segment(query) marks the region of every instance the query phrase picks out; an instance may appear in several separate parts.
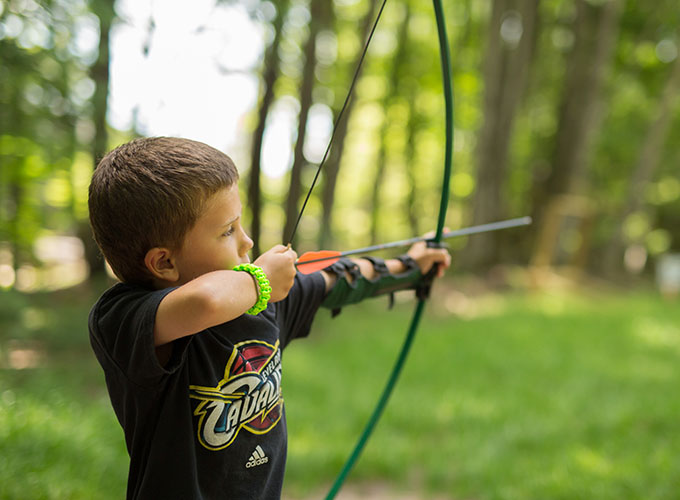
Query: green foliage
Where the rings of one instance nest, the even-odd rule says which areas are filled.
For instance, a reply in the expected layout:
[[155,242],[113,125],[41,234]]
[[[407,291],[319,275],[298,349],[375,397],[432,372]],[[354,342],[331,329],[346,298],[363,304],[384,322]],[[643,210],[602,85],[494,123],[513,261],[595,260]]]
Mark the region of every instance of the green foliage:
[[3,110],[0,118],[0,240],[13,243],[19,261],[31,261],[32,243],[45,228],[63,232],[73,230],[75,216],[82,218],[82,210],[76,209],[78,195],[73,189],[82,189],[82,183],[73,183],[72,169],[78,149],[86,148],[91,126],[88,116],[94,84],[87,73],[92,60],[92,47],[85,46],[83,35],[90,29],[94,29],[92,16],[84,3],[64,2],[51,2],[47,5],[34,2],[5,2],[0,13],[0,106]]

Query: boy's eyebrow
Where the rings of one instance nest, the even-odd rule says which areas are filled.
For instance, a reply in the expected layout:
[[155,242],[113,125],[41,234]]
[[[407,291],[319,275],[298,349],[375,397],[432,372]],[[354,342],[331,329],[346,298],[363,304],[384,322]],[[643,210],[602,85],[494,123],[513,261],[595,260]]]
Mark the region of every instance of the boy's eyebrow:
[[240,214],[236,216],[236,217],[229,221],[224,224],[220,227],[225,227],[230,225],[237,221],[241,216],[241,214]]

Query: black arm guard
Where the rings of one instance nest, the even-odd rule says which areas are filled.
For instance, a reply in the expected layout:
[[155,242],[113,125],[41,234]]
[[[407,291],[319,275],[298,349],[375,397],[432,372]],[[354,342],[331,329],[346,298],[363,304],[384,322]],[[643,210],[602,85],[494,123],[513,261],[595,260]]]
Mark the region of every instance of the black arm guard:
[[[377,274],[376,278],[369,280],[361,274],[358,266],[349,259],[343,258],[324,270],[336,274],[337,281],[320,306],[332,309],[332,315],[336,316],[343,306],[359,302],[367,298],[390,293],[390,308],[393,302],[393,292],[400,290],[416,289],[423,277],[416,262],[408,256],[404,255],[396,258],[403,263],[406,269],[402,273],[394,274],[390,273],[383,259],[371,257],[361,257],[371,262]],[[346,278],[348,273],[351,281]]]

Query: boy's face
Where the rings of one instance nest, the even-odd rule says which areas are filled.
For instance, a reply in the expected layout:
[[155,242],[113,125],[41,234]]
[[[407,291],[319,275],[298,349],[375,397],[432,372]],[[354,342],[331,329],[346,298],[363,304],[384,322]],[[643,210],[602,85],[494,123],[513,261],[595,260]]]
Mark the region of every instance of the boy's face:
[[253,245],[253,241],[249,238],[241,224],[242,207],[237,184],[232,185],[219,191],[206,201],[205,211],[186,235],[181,249],[176,255],[175,261],[179,274],[180,285],[206,273],[218,270],[229,270],[241,263],[246,263],[250,261],[248,254]]

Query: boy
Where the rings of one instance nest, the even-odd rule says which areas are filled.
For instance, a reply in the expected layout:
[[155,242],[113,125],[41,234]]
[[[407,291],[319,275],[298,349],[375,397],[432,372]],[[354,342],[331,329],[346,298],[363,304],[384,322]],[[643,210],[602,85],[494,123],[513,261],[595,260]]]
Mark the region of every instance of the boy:
[[344,260],[321,272],[304,275],[295,272],[296,252],[279,244],[249,264],[248,252],[253,244],[242,226],[242,207],[237,186],[238,172],[228,156],[202,143],[178,138],[137,139],[110,152],[94,171],[89,194],[90,221],[99,247],[121,282],[104,293],[90,312],[89,327],[92,347],[103,369],[112,404],[124,432],[130,459],[127,499],[280,499],[286,456],[286,429],[281,384],[281,351],[292,339],[308,335],[316,310],[322,305],[335,309],[368,296],[413,286],[435,264],[441,275],[451,262],[447,251],[415,245],[406,256],[386,261],[372,259]]

